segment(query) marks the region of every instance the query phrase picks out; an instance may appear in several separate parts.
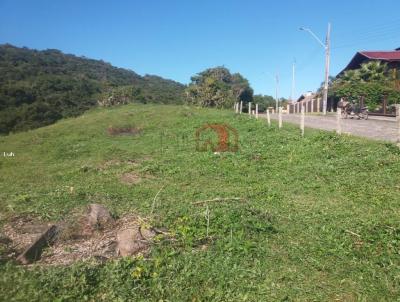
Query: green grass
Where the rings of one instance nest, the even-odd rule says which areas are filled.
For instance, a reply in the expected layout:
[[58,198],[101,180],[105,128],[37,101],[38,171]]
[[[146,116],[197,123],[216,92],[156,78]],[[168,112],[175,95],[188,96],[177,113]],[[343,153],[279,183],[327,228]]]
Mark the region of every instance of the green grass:
[[[1,217],[3,223],[13,215],[28,213],[40,216],[46,220],[60,220],[72,210],[93,202],[105,204],[117,216],[132,210],[143,216],[149,216],[153,199],[162,186],[154,212],[153,224],[167,227],[175,235],[176,241],[162,241],[154,246],[149,257],[111,261],[105,264],[78,263],[70,267],[28,268],[9,263],[0,263],[0,299],[7,301],[333,301],[400,301],[400,150],[393,145],[308,129],[302,139],[298,129],[288,124],[279,131],[274,123],[269,129],[264,120],[249,119],[247,115],[235,116],[232,112],[185,107],[146,105],[130,105],[124,107],[94,110],[78,118],[65,120],[48,127],[0,138],[0,151],[15,152],[14,158],[0,157],[0,197]],[[240,147],[237,153],[196,152],[194,134],[197,128],[208,123],[228,123],[238,130]],[[216,198],[239,197],[246,200],[210,203],[209,238],[206,238],[205,206],[194,206],[192,202]],[[142,129],[141,135],[110,137],[105,130],[110,126],[134,126]],[[141,184],[130,186],[120,182],[120,175],[132,171],[142,176]]]

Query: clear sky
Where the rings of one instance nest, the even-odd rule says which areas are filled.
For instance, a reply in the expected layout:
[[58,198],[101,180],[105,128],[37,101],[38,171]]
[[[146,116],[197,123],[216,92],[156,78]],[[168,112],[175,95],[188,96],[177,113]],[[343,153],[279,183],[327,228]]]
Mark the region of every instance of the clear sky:
[[233,72],[239,72],[249,80],[256,93],[275,95],[274,74],[279,73],[280,81],[280,96],[290,97],[292,62],[296,59],[296,96],[307,90],[315,90],[324,78],[324,50],[310,34],[299,30],[300,26],[308,27],[324,42],[328,22],[332,22],[332,44],[331,75],[336,75],[348,62],[357,50],[389,50],[400,47],[400,0],[333,0],[329,1],[299,0],[264,1],[250,0],[244,1],[212,0],[143,0],[139,1],[45,0],[0,0],[0,42],[37,49],[56,48],[64,52],[107,61],[116,66],[131,69],[140,74],[155,74],[187,84],[192,75],[209,67],[225,65]]

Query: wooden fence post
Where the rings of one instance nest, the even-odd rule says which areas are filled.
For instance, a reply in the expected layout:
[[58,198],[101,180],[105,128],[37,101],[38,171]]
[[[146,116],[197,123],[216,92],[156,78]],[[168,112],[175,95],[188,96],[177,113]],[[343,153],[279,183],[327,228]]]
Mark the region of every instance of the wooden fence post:
[[320,110],[320,99],[318,96],[317,101],[317,111],[319,114]]
[[290,104],[287,104],[286,113],[289,114],[290,114]]
[[259,111],[258,106],[258,102],[256,105],[255,114],[257,120],[258,118],[258,113]]
[[269,128],[271,126],[271,122],[270,117],[269,108],[267,108],[267,121]]
[[253,103],[249,102],[248,105],[248,113],[250,117],[251,115],[251,104]]
[[383,114],[386,115],[387,113],[387,95],[384,95],[383,100]]
[[340,135],[342,133],[341,122],[341,108],[337,107],[337,117],[336,115],[337,126],[336,133]]
[[301,117],[300,122],[301,136],[304,137],[304,132],[305,116],[305,110],[303,102],[301,105]]
[[311,99],[311,113],[315,112],[314,111],[314,99]]
[[397,131],[397,144],[400,148],[400,104],[397,104],[396,107],[396,115]]
[[243,109],[243,101],[241,101],[240,104],[240,115],[242,113]]
[[280,128],[282,128],[282,107],[279,107],[278,110],[279,127]]

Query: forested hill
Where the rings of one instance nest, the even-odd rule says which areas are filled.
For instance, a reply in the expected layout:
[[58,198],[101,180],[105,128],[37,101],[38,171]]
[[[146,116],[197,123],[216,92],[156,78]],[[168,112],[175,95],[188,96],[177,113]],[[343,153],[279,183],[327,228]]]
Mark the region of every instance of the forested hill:
[[147,75],[143,77],[130,70],[115,67],[110,64],[100,60],[95,60],[63,53],[59,50],[51,49],[41,51],[25,48],[20,48],[6,44],[0,46],[0,134],[31,129],[50,124],[64,117],[75,116],[94,106],[102,99],[108,99],[115,94],[124,92],[124,102],[129,101],[145,103],[182,103],[183,99],[185,86],[172,80],[167,80],[160,77]]

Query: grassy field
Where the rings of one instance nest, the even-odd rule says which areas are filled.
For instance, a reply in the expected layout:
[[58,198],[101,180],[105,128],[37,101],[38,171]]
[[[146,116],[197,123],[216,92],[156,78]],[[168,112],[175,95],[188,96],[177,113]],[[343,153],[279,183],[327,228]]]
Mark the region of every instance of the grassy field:
[[[29,213],[45,220],[59,221],[73,210],[94,202],[105,204],[116,216],[132,211],[152,219],[154,225],[167,227],[174,234],[176,241],[162,241],[154,246],[148,258],[127,258],[102,264],[80,263],[67,267],[21,267],[9,262],[0,262],[0,300],[5,301],[395,301],[400,299],[400,150],[393,145],[308,129],[302,139],[297,128],[287,125],[279,131],[274,123],[269,129],[264,120],[249,119],[247,115],[235,117],[234,112],[172,106],[130,105],[117,108],[93,110],[78,118],[65,120],[48,127],[0,138],[0,156],[4,151],[15,152],[15,157],[0,157],[0,203],[2,224],[13,216]],[[237,129],[239,136],[239,152],[233,153],[199,152],[195,150],[195,130],[207,122],[226,123]],[[140,134],[133,136],[111,136],[106,133],[109,126],[141,128]],[[206,205],[192,205],[196,201],[230,197],[241,198],[245,201],[209,202],[208,207],[210,218],[207,238]],[[133,173],[142,180],[131,186],[120,181],[123,173]],[[149,215],[154,197],[161,188],[153,215]]]

